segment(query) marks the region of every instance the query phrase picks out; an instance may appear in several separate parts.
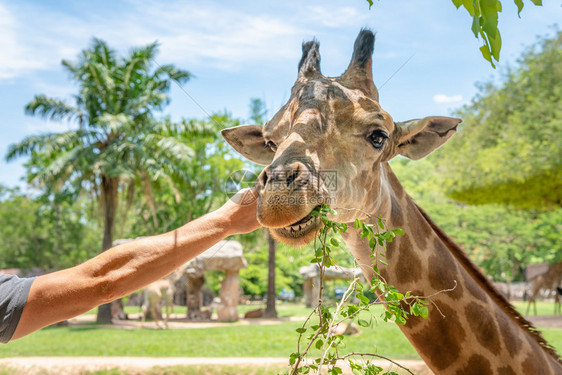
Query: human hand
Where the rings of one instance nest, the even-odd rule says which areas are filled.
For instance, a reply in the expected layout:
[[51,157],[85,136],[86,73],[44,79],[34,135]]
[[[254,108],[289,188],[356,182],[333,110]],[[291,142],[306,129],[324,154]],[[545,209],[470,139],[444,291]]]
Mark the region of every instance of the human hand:
[[229,231],[233,234],[238,234],[249,233],[262,226],[258,223],[256,215],[257,203],[257,193],[255,188],[247,188],[241,190],[229,199],[217,212],[229,218],[230,226]]

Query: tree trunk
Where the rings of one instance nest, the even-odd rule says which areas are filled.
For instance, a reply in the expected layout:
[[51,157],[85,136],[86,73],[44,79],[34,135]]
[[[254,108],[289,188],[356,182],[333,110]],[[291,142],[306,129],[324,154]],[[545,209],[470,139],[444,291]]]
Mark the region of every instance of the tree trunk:
[[266,308],[264,314],[264,318],[277,318],[277,314],[275,302],[276,302],[275,281],[275,275],[276,267],[275,263],[276,247],[276,243],[270,232],[268,230],[268,286]]
[[[116,178],[112,178],[102,177],[102,198],[104,214],[104,235],[102,245],[102,252],[110,248],[111,248],[113,240],[113,232],[118,200],[118,184],[119,180]],[[111,324],[112,322],[111,303],[99,306],[97,317],[97,323],[104,324]]]

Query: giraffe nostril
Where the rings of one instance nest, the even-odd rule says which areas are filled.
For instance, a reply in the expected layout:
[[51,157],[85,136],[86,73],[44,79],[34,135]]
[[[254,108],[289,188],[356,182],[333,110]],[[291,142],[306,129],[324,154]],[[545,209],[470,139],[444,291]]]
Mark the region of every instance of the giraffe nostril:
[[265,168],[262,172],[258,177],[258,181],[261,185],[263,187],[265,186],[268,180],[268,168]]

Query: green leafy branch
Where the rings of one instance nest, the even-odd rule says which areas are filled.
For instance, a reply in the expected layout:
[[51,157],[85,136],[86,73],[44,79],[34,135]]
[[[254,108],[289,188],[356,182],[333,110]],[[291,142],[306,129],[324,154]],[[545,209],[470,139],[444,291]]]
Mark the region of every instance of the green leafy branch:
[[[498,15],[502,10],[502,5],[500,0],[451,0],[458,10],[462,6],[469,14],[473,20],[471,28],[476,38],[481,37],[484,44],[479,48],[483,56],[495,69],[494,61],[499,62],[502,41],[500,32],[498,28]],[[524,5],[523,0],[514,0],[517,7],[519,17]],[[535,6],[542,6],[542,0],[530,0]],[[370,8],[373,4],[373,0],[367,0]]]
[[[345,347],[343,334],[336,334],[336,329],[339,325],[356,320],[358,325],[364,327],[372,327],[375,319],[370,309],[375,305],[385,305],[385,311],[381,317],[383,321],[391,321],[404,325],[410,315],[428,318],[428,303],[423,297],[412,296],[410,292],[403,294],[385,280],[380,273],[378,264],[387,265],[385,252],[386,244],[404,232],[400,229],[386,230],[382,218],[377,219],[376,225],[362,223],[359,219],[354,222],[354,229],[360,231],[360,238],[366,238],[371,249],[372,267],[375,274],[367,286],[359,282],[359,277],[354,278],[333,311],[322,302],[323,275],[327,267],[337,266],[332,253],[342,245],[341,241],[329,234],[339,235],[346,232],[349,226],[345,223],[338,223],[328,219],[327,215],[336,215],[335,211],[325,205],[315,209],[312,214],[322,220],[323,226],[319,231],[314,242],[315,253],[311,261],[319,266],[320,272],[319,303],[307,318],[301,327],[296,330],[299,335],[297,343],[297,351],[290,355],[291,374],[308,374],[313,370],[317,373],[321,373],[323,367],[327,366],[327,373],[331,375],[342,374],[342,369],[337,366],[338,361],[346,361],[354,374],[379,374],[384,370],[369,361],[373,358],[384,359],[411,373],[410,371],[392,360],[378,354],[353,352],[341,355],[340,350]],[[307,356],[312,349],[320,350],[320,355],[312,360],[307,360]],[[376,293],[380,298],[372,301],[364,294]],[[370,315],[369,321],[359,314],[367,311]],[[348,302],[353,296],[359,301],[356,305]],[[306,346],[301,345],[308,331]],[[393,371],[386,374],[395,374]]]
[[[457,9],[463,6],[473,19],[471,29],[477,39],[481,37],[484,44],[479,48],[483,56],[495,69],[494,61],[499,62],[502,41],[500,32],[498,28],[498,22],[499,14],[502,10],[502,5],[500,0],[451,0]],[[514,0],[517,6],[519,17],[524,5],[523,0]],[[531,0],[531,2],[537,6],[542,6],[542,0]]]

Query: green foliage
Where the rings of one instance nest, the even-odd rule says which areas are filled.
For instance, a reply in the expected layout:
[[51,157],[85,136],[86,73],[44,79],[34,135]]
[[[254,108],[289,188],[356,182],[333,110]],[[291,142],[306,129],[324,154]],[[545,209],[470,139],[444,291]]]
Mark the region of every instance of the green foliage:
[[[249,242],[240,239],[241,242],[248,245],[244,247],[244,256],[248,263],[248,267],[240,270],[240,284],[245,294],[252,296],[264,296],[267,292],[268,274],[268,270],[265,266],[268,261],[268,249],[267,242],[263,233],[256,234],[261,237],[259,241]],[[296,296],[301,296],[303,280],[299,272],[300,267],[309,264],[309,257],[305,256],[306,250],[298,249],[282,243],[277,243],[276,260],[275,290],[277,295],[284,288],[288,290],[292,290]]]
[[562,260],[562,240],[559,235],[562,230],[562,209],[545,212],[528,211],[502,205],[494,204],[471,206],[446,198],[442,190],[442,182],[446,177],[436,164],[444,163],[443,158],[450,150],[440,149],[429,157],[415,162],[404,158],[397,158],[392,161],[392,168],[402,183],[405,189],[445,232],[467,251],[473,261],[497,281],[508,281],[523,280],[525,267],[528,263],[547,262],[554,263]]
[[0,236],[2,240],[0,244],[0,268],[20,268],[24,269],[37,268],[48,270],[55,270],[73,266],[87,259],[97,253],[100,228],[91,218],[89,206],[82,200],[74,201],[67,196],[48,197],[44,196],[35,197],[23,194],[18,188],[10,189],[0,185]]
[[26,165],[28,181],[47,194],[72,194],[75,198],[83,189],[104,207],[104,231],[103,250],[111,246],[113,231],[113,225],[121,194],[127,203],[124,207],[125,215],[135,196],[135,186],[141,186],[151,211],[155,227],[157,223],[153,200],[152,183],[156,181],[169,184],[172,190],[175,180],[188,180],[187,168],[194,155],[193,150],[180,140],[180,136],[200,130],[187,122],[173,123],[169,120],[157,121],[153,113],[162,110],[169,100],[167,95],[172,81],[184,82],[190,78],[190,72],[177,69],[171,65],[155,66],[154,59],[157,53],[157,44],[153,43],[143,47],[132,49],[127,56],[121,57],[102,40],[93,39],[91,47],[82,51],[77,62],[63,61],[62,65],[78,85],[79,92],[72,103],[38,94],[26,107],[26,113],[53,120],[70,120],[78,123],[77,129],[61,133],[52,133],[30,136],[19,143],[10,146],[6,158],[10,160],[20,156],[30,156]]
[[[341,353],[345,348],[344,335],[334,333],[335,328],[347,321],[356,320],[358,325],[364,327],[373,327],[376,317],[370,310],[374,305],[382,304],[386,307],[380,318],[386,322],[392,321],[404,326],[409,315],[427,318],[428,314],[427,302],[408,292],[404,295],[386,282],[379,272],[379,264],[386,265],[384,248],[388,242],[392,242],[396,235],[404,234],[402,229],[386,230],[382,218],[378,219],[376,225],[363,223],[357,219],[352,228],[360,232],[360,237],[367,240],[371,249],[371,264],[374,274],[369,285],[364,285],[359,282],[359,278],[355,278],[344,294],[334,310],[322,301],[323,276],[324,268],[337,265],[331,251],[340,247],[340,241],[330,234],[344,234],[348,229],[348,224],[335,222],[328,219],[328,215],[336,215],[335,211],[324,205],[316,208],[311,215],[322,221],[322,227],[318,232],[314,244],[314,258],[310,261],[317,264],[320,270],[320,285],[318,305],[309,316],[301,327],[295,329],[299,336],[296,352],[290,354],[289,363],[291,367],[290,375],[320,373],[325,365],[328,374],[342,374],[342,369],[337,365],[337,361],[346,360],[354,374],[381,374],[383,369],[370,363],[369,358],[383,358],[404,369],[409,371],[390,359],[374,353],[364,352],[351,352],[347,354]],[[304,362],[312,348],[320,351],[319,357]],[[372,301],[366,296],[366,292],[375,293],[379,298]],[[359,303],[347,303],[353,295]]]
[[[484,43],[480,50],[484,58],[490,62],[493,68],[495,66],[492,60],[499,61],[501,46],[501,36],[498,27],[498,16],[502,9],[501,1],[497,0],[452,0],[453,4],[458,8],[463,7],[473,19],[471,28],[476,38],[481,37]],[[518,15],[523,7],[523,0],[514,0],[519,7]]]
[[[498,25],[499,14],[502,10],[502,5],[500,0],[451,0],[457,9],[463,7],[472,18],[471,30],[476,38],[482,38],[483,44],[480,48],[481,53],[486,60],[490,62],[491,66],[495,68],[494,61],[498,62],[500,58],[500,54],[502,42],[500,31]],[[517,6],[519,17],[524,5],[523,0],[513,0]],[[535,6],[542,6],[542,0],[530,0]],[[366,0],[370,7],[374,4],[373,0]]]
[[[225,181],[237,171],[244,169],[244,162],[236,157],[220,136],[220,130],[226,127],[235,126],[240,123],[227,114],[213,114],[208,120],[183,120],[175,125],[168,120],[163,123],[180,129],[169,133],[177,143],[189,150],[190,156],[184,163],[174,168],[175,172],[170,175],[171,183],[161,175],[151,183],[152,200],[145,199],[135,206],[130,236],[143,236],[170,230],[207,213],[222,204],[229,197]],[[143,189],[141,181],[136,181],[137,189]]]
[[464,121],[459,133],[450,142],[441,160],[446,176],[447,193],[455,199],[471,204],[500,203],[528,209],[553,209],[562,206],[562,139],[560,135],[562,131],[562,31],[556,31],[553,38],[540,38],[538,45],[530,48],[523,54],[516,67],[507,71],[504,76],[501,85],[497,86],[490,82],[480,85],[479,94],[466,106],[456,113]]

